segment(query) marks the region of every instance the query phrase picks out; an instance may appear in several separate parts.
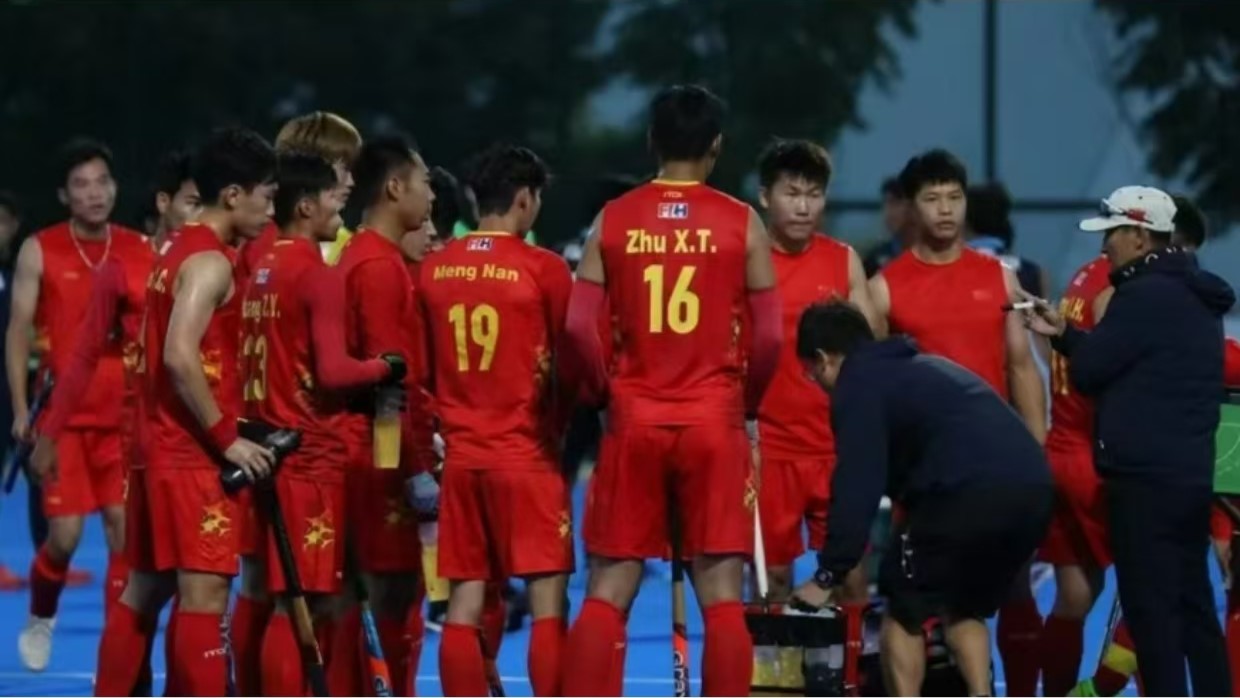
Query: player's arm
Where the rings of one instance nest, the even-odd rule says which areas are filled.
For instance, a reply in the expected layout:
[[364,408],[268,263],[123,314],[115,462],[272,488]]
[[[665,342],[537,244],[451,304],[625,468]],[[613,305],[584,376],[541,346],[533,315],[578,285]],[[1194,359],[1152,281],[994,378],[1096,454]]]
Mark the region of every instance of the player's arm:
[[831,420],[836,443],[837,463],[832,479],[830,501],[828,505],[827,538],[819,556],[819,568],[831,571],[840,580],[861,560],[887,481],[888,455],[888,425],[881,392],[867,382],[859,384],[855,379],[851,385],[842,385],[834,403],[843,408],[831,410]]
[[1146,291],[1135,285],[1128,289],[1122,303],[1108,303],[1104,317],[1092,331],[1083,331],[1068,323],[1060,335],[1052,339],[1052,346],[1069,360],[1069,375],[1074,386],[1084,395],[1096,395],[1127,370],[1146,350],[1150,326],[1158,326],[1158,319],[1149,317],[1144,308],[1157,307],[1157,298],[1142,298]]
[[55,440],[73,412],[75,406],[74,397],[84,394],[93,376],[99,360],[107,344],[109,332],[114,327],[124,292],[124,270],[120,263],[113,261],[103,266],[93,277],[90,297],[86,311],[77,334],[77,338],[70,364],[56,381],[55,394],[67,399],[53,400],[42,425],[40,437]]
[[[1013,405],[1035,438],[1042,444],[1045,440],[1047,428],[1046,397],[1041,375],[1034,358],[1028,332],[1019,313],[1007,312],[1004,317],[1006,346],[1007,378],[1012,397]],[[1024,298],[1019,292],[1019,282],[1009,269],[1003,268],[1004,282],[1010,303],[1018,302]]]
[[[853,247],[848,247],[849,301],[858,307],[867,319],[871,327],[875,331],[876,337],[881,338],[885,333],[885,326],[871,296],[869,282],[861,258]],[[794,341],[795,338],[786,338],[786,341]]]
[[211,392],[201,359],[201,343],[215,311],[227,298],[232,286],[232,266],[222,253],[206,252],[193,255],[183,263],[174,286],[174,298],[162,358],[178,396],[187,407],[214,446],[230,461],[243,468],[252,480],[269,474],[273,458],[271,452],[238,436],[235,420],[231,417],[225,418]]
[[24,441],[28,436],[26,425],[28,410],[27,372],[33,341],[33,322],[40,295],[40,285],[43,269],[41,246],[37,238],[31,237],[26,240],[21,247],[17,258],[11,294],[11,312],[6,334],[6,369],[14,418],[12,428],[14,437]]
[[880,272],[871,277],[867,283],[870,298],[878,325],[875,326],[875,332],[877,336],[886,336],[890,333],[889,320],[891,305],[889,287],[884,275]]
[[565,346],[567,334],[566,329],[567,317],[573,282],[571,272],[563,258],[547,256],[541,276],[541,284],[543,291],[545,320],[550,344],[554,349],[553,378],[555,389],[555,415],[554,424],[557,437],[562,436],[566,429],[574,407],[579,388],[569,377],[570,369],[565,365],[567,350]]
[[329,267],[314,267],[302,275],[299,290],[301,300],[309,313],[312,347],[315,359],[315,377],[318,384],[329,390],[355,389],[380,382],[392,374],[393,369],[388,362],[380,358],[357,360],[347,354],[345,334],[345,296],[343,279]]
[[747,419],[755,419],[763,396],[774,374],[778,364],[783,338],[781,302],[776,287],[776,278],[771,255],[770,240],[762,220],[754,210],[750,208],[746,242],[746,282],[748,290],[748,305],[753,326],[750,339],[748,372],[745,389],[745,406]]
[[562,365],[568,382],[578,386],[581,394],[585,400],[593,402],[601,401],[606,392],[607,376],[601,340],[598,335],[599,319],[606,301],[604,268],[600,243],[604,213],[600,211],[586,241],[571,292],[566,314]]

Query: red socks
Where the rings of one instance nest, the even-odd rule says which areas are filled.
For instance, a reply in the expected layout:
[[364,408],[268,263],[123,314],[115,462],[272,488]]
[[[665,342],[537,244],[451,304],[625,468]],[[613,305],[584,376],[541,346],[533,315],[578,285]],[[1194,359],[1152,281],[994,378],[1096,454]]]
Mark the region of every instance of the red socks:
[[[568,634],[562,661],[564,669],[562,693],[571,696],[618,696],[622,693],[624,653],[626,642],[626,618],[620,609],[602,599],[588,598],[584,601],[580,614]],[[747,669],[753,664],[751,655],[744,663]],[[749,693],[747,686],[737,696]],[[744,635],[749,638],[747,630]]]
[[499,653],[507,620],[507,612],[506,605],[502,596],[502,584],[496,583],[488,583],[484,605],[481,630],[484,644],[483,652],[485,658],[495,659]]
[[1052,614],[1046,620],[1040,642],[1040,650],[1043,696],[1064,696],[1077,684],[1083,653],[1084,620],[1057,616]]
[[1043,623],[1032,595],[1023,598],[1010,601],[1000,609],[997,625],[997,643],[1007,683],[1007,694],[1012,695],[1032,696],[1036,691],[1040,661],[1039,650]]
[[108,565],[104,583],[105,618],[119,601],[120,597],[123,592],[128,581],[129,567],[124,555],[119,553],[111,553],[109,557]]
[[31,593],[30,614],[40,618],[53,618],[57,614],[59,598],[65,585],[65,579],[69,560],[55,561],[48,554],[47,546],[43,545],[39,550],[31,565],[30,580]]
[[409,684],[409,696],[417,696],[416,681],[423,647],[425,632],[425,625],[422,613],[422,604],[419,600],[411,608],[407,619],[406,630],[410,644],[410,651],[408,664]]
[[444,623],[442,632],[439,664],[442,687],[445,696],[484,696],[490,694],[485,678],[481,643],[478,627],[451,623]]
[[549,617],[536,620],[532,623],[528,655],[528,674],[535,696],[557,696],[562,695],[560,691],[562,665],[561,661],[565,636],[564,619],[557,617]]
[[177,621],[175,645],[176,654],[173,658],[183,694],[190,696],[224,696],[227,685],[228,664],[222,629],[222,615],[213,613],[194,613],[181,610]]
[[363,681],[363,659],[364,651],[361,636],[362,629],[360,608],[354,605],[336,622],[331,639],[332,645],[328,655],[330,659],[327,664],[327,677],[329,692],[332,696],[345,696],[366,695],[365,688],[369,681]]
[[753,651],[752,640],[745,623],[743,605],[738,601],[716,603],[703,610],[705,633],[702,664],[702,696],[732,696],[747,695],[750,689],[753,665]]
[[296,639],[291,618],[284,614],[273,614],[268,621],[263,637],[261,653],[261,696],[301,696],[306,694],[304,677],[302,672],[300,648]]
[[107,617],[99,645],[95,689],[95,696],[129,696],[138,682],[144,662],[148,659],[147,646],[154,633],[154,623],[142,617],[127,605],[119,603]]
[[175,648],[175,638],[179,615],[179,596],[173,596],[167,624],[164,631],[166,672],[164,696],[180,696],[185,694],[183,686],[179,680],[174,659],[176,655]]
[[236,687],[239,696],[261,696],[260,676],[261,672],[261,652],[266,624],[272,613],[273,605],[268,601],[257,601],[238,595],[231,618],[231,643],[234,660]]
[[410,673],[410,665],[412,646],[406,619],[394,619],[380,616],[376,622],[380,643],[392,680],[392,691],[394,696],[410,696],[412,680]]

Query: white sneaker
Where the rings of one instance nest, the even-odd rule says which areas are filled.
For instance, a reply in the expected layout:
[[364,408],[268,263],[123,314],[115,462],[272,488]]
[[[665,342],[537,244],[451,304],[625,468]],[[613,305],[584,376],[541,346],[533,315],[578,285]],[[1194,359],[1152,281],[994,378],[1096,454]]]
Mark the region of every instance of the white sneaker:
[[24,666],[32,672],[41,672],[45,670],[49,663],[52,644],[52,633],[55,623],[55,618],[41,618],[31,615],[26,627],[20,634],[18,640],[18,646],[20,657]]

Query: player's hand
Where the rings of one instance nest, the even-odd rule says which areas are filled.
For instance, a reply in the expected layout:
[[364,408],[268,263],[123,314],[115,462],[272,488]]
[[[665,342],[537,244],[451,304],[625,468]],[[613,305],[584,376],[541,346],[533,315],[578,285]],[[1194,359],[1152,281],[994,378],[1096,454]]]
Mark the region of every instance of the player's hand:
[[833,598],[833,590],[827,590],[822,588],[812,580],[807,580],[794,591],[790,600],[790,606],[796,610],[817,611],[829,606]]
[[28,409],[22,409],[15,413],[11,431],[12,437],[19,442],[29,442],[31,435],[28,423],[29,417]]
[[433,476],[427,472],[422,472],[406,481],[406,489],[407,501],[411,508],[420,516],[429,518],[438,514],[440,487]]
[[40,484],[46,481],[55,481],[58,476],[58,462],[55,442],[46,436],[40,435],[36,439],[34,448],[30,457],[30,475],[35,482]]
[[431,449],[435,459],[435,465],[434,470],[436,474],[441,474],[445,455],[445,442],[439,433],[435,432],[432,437],[432,442]]
[[408,374],[408,366],[403,356],[395,353],[386,353],[378,357],[387,363],[389,371],[388,375],[384,382],[386,384],[398,384],[402,382]]
[[1022,301],[1033,303],[1033,307],[1021,310],[1023,322],[1026,328],[1038,334],[1049,337],[1061,335],[1066,327],[1066,320],[1049,301],[1037,297],[1021,289],[1017,289],[1017,293]]
[[273,470],[275,462],[275,456],[272,451],[256,443],[243,438],[238,438],[225,450],[224,455],[227,460],[242,469],[251,483],[270,476]]

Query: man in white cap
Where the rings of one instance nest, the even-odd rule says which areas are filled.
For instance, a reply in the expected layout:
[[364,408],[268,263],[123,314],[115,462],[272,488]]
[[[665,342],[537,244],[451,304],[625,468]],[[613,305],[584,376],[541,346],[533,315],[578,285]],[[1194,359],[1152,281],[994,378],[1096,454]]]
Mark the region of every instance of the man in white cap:
[[[1024,316],[1030,329],[1051,337],[1056,353],[1056,398],[1065,388],[1095,399],[1095,423],[1090,426],[1093,465],[1102,479],[1101,495],[1107,512],[1102,523],[1116,567],[1119,593],[1148,695],[1187,695],[1186,658],[1197,695],[1228,694],[1231,683],[1207,569],[1215,440],[1223,362],[1222,316],[1235,302],[1235,294],[1223,279],[1199,269],[1192,253],[1172,245],[1176,207],[1171,197],[1156,188],[1134,186],[1121,188],[1102,201],[1101,215],[1081,222],[1081,230],[1103,232],[1113,294],[1101,319],[1098,304],[1084,302],[1086,275],[1075,278],[1060,311],[1038,298]],[[1057,441],[1047,438],[1053,469],[1058,481],[1079,476],[1079,463],[1056,467]],[[1085,545],[1078,569],[1106,564],[1093,545]],[[1069,515],[1055,523],[1080,524],[1082,519]],[[1092,329],[1082,329],[1088,318],[1097,323]],[[1074,456],[1071,443],[1063,453]]]

